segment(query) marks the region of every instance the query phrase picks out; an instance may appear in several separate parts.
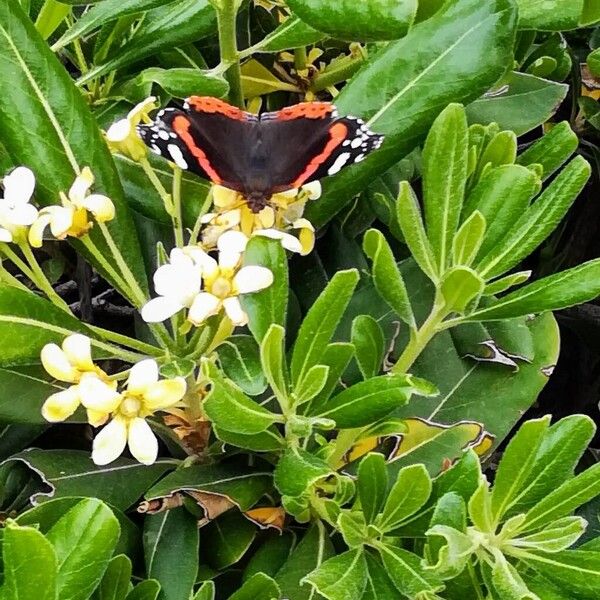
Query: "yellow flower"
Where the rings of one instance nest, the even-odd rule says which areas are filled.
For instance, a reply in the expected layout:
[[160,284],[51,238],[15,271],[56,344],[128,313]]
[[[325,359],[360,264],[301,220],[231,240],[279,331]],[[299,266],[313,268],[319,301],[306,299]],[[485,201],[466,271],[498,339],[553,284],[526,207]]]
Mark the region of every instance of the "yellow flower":
[[145,359],[133,366],[126,384],[126,388],[122,393],[118,406],[112,409],[112,418],[96,437],[93,443],[92,459],[96,465],[105,465],[119,457],[127,446],[134,457],[143,464],[148,465],[155,463],[158,452],[158,441],[145,418],[158,411],[171,409],[182,400],[186,392],[186,381],[181,377],[159,381],[159,370],[156,361],[152,359]]
[[105,422],[108,415],[118,404],[120,396],[116,391],[117,383],[109,381],[107,374],[93,363],[91,352],[91,340],[83,334],[73,334],[64,339],[61,347],[53,343],[45,345],[41,352],[41,362],[46,371],[58,381],[74,384],[66,389],[50,396],[45,402],[42,408],[42,415],[48,422],[59,422],[69,418],[81,404],[87,409],[88,419],[91,424],[97,426]]
[[137,162],[147,156],[148,149],[146,145],[139,136],[136,129],[141,122],[149,123],[152,121],[147,114],[158,107],[155,96],[150,97],[138,104],[128,113],[127,117],[117,121],[111,125],[105,134],[109,147],[112,151],[120,153]]
[[94,182],[94,177],[90,169],[86,166],[76,178],[67,195],[61,192],[62,207],[57,205],[46,207],[41,210],[37,219],[30,228],[29,235],[29,242],[34,247],[41,247],[45,229],[49,226],[54,237],[58,239],[64,239],[68,236],[75,237],[80,237],[88,233],[93,224],[88,217],[91,213],[97,222],[104,222],[112,220],[115,214],[115,206],[108,197],[98,194],[89,194],[89,190]]

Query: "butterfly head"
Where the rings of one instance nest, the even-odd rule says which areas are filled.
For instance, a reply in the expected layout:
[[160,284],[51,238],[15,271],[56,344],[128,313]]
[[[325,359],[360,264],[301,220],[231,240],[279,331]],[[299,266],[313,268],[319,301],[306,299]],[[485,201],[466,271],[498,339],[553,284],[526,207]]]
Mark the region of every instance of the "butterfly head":
[[268,205],[271,198],[271,194],[266,193],[262,191],[253,191],[244,195],[248,206],[253,213],[258,213],[262,210]]

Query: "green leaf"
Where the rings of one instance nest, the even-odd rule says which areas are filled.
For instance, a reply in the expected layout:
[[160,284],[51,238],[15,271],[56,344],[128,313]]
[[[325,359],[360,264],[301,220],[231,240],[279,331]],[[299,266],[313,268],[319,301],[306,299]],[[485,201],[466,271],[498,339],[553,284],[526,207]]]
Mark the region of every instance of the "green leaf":
[[208,0],[183,0],[179,2],[172,2],[149,11],[145,15],[143,21],[131,38],[114,52],[106,61],[96,65],[92,68],[77,81],[80,86],[110,71],[116,70],[137,62],[147,57],[155,55],[164,50],[188,44],[199,40],[212,34],[215,30],[216,15],[213,7]]
[[229,597],[229,600],[277,600],[280,596],[280,589],[276,582],[270,577],[263,573],[257,573],[246,581],[239,590]]
[[493,518],[497,524],[517,498],[525,481],[529,478],[535,463],[537,452],[548,429],[549,423],[549,416],[540,419],[532,420],[525,422],[511,440],[503,454],[494,481],[491,502]]
[[178,600],[190,597],[195,582],[198,568],[198,547],[199,541],[197,519],[184,507],[178,507],[153,515],[146,515],[144,522],[144,556],[147,575],[161,583],[161,597],[165,600]]
[[509,288],[517,286],[525,282],[530,278],[532,271],[522,271],[499,278],[490,283],[486,284],[482,293],[483,296],[494,296],[508,290]]
[[256,537],[256,526],[237,511],[231,511],[224,514],[207,526],[202,533],[202,542],[210,551],[207,560],[210,566],[215,569],[222,570],[238,562],[246,553]]
[[406,243],[409,248],[414,259],[422,270],[432,281],[436,281],[438,272],[433,251],[426,234],[421,214],[421,210],[417,198],[408,182],[402,181],[400,184],[400,189],[396,204],[397,217]]
[[450,104],[435,120],[425,142],[422,158],[423,163],[422,168],[425,221],[427,233],[436,260],[438,273],[444,272],[450,262],[452,241],[459,223],[467,175],[468,132],[465,113],[462,105]]
[[426,502],[431,494],[432,486],[431,480],[424,465],[416,464],[401,469],[385,503],[384,508],[376,524],[379,529],[384,532],[393,530],[403,521],[417,512]]
[[42,478],[43,485],[47,486],[47,490],[32,495],[30,501],[34,504],[50,498],[73,496],[89,496],[99,498],[114,507],[123,510],[128,508],[141,497],[144,492],[162,475],[168,470],[172,468],[172,464],[159,461],[149,467],[132,460],[121,458],[106,466],[96,466],[90,458],[88,451],[66,450],[28,449],[11,457],[8,461],[21,461]]
[[566,550],[562,552],[551,554],[529,552],[520,554],[524,563],[569,593],[569,597],[575,597],[593,600],[600,594],[600,552],[577,550]]
[[511,540],[510,545],[516,548],[530,549],[545,552],[559,552],[567,549],[575,543],[584,533],[588,523],[581,517],[573,516],[571,517],[565,517],[554,522],[547,527],[540,531],[526,536],[522,536]]
[[109,563],[95,594],[94,598],[97,600],[122,600],[126,597],[129,590],[132,570],[131,560],[125,555],[121,554],[112,558]]
[[264,374],[273,391],[284,407],[287,405],[288,391],[288,384],[286,379],[287,371],[285,360],[285,346],[284,348],[285,329],[281,326],[273,323],[268,329],[260,344],[260,358]]
[[576,134],[572,130],[568,121],[562,121],[550,129],[547,133],[518,156],[517,163],[524,166],[528,166],[534,164],[540,164],[543,168],[543,177],[546,179],[565,163],[568,159],[578,147],[579,140]]
[[588,4],[587,0],[573,0],[566,3],[559,0],[552,0],[544,2],[540,2],[536,0],[518,0],[519,12],[519,29],[536,29],[548,31],[559,31],[571,29],[576,29],[584,18],[584,13],[591,14],[594,12],[585,8]]
[[215,585],[213,581],[205,581],[195,595],[193,600],[214,600],[215,592]]
[[279,420],[279,416],[267,410],[247,396],[232,382],[215,373],[211,377],[211,390],[204,400],[203,407],[207,415],[216,426],[225,430],[248,435],[262,432],[269,428],[272,424]]
[[[0,109],[0,138],[10,141],[9,153],[14,163],[26,165],[35,172],[37,183],[35,198],[42,205],[59,203],[59,192],[69,190],[77,174],[87,165],[95,175],[94,192],[103,193],[112,199],[116,209],[116,216],[107,226],[142,290],[147,290],[146,276],[136,232],[112,158],[83,96],[76,88],[69,74],[35,30],[33,25],[15,0],[9,0],[0,4],[0,93],[3,99]],[[109,263],[114,263],[100,228],[95,227],[85,242],[74,242],[76,248],[82,252],[89,241],[93,241]],[[119,285],[86,250],[85,255],[113,285]],[[30,136],[30,131],[35,131],[39,137]],[[22,123],[28,123],[27,131],[22,127]]]
[[385,339],[381,328],[376,320],[368,315],[360,315],[353,320],[352,325],[351,339],[355,349],[357,363],[362,375],[365,380],[376,376],[381,372],[383,360],[385,352]]
[[281,450],[285,445],[285,440],[276,428],[272,427],[264,431],[257,434],[245,435],[214,427],[214,431],[217,438],[223,442],[237,447],[252,450],[259,452],[271,452]]
[[495,563],[493,566],[491,578],[494,589],[500,598],[511,600],[542,600],[530,592],[516,568],[506,560],[502,554],[498,553]]
[[306,575],[316,569],[335,552],[327,531],[321,521],[316,521],[311,526],[284,565],[278,572],[275,578],[281,589],[282,596],[291,600],[314,600],[314,589],[308,583],[301,583]]
[[327,560],[319,568],[308,575],[305,580],[313,586],[317,592],[329,600],[361,600],[367,583],[367,564],[362,547],[342,553]]
[[513,41],[516,12],[514,4],[508,0],[493,0],[483,3],[478,0],[458,0],[447,4],[431,18],[417,25],[402,40],[389,44],[373,57],[336,98],[336,104],[341,114],[359,114],[374,131],[387,135],[383,148],[359,164],[344,170],[329,181],[324,182],[324,193],[320,200],[309,206],[305,216],[316,226],[321,225],[346,206],[357,192],[371,184],[376,175],[383,173],[420,143],[442,106],[446,106],[449,102],[470,102],[486,92],[504,72],[512,57]]
[[250,240],[244,254],[244,265],[258,265],[263,266],[271,270],[274,276],[274,281],[272,285],[265,289],[255,293],[241,296],[242,305],[249,318],[248,326],[259,345],[271,324],[285,326],[289,290],[287,260],[286,254],[280,242],[263,237],[257,236]]
[[220,364],[225,374],[239,387],[247,394],[254,396],[262,394],[267,387],[267,382],[261,367],[259,349],[254,339],[247,335],[232,335],[217,348]]
[[207,96],[222,98],[226,96],[229,90],[227,82],[222,78],[194,68],[176,68],[166,69],[154,67],[143,70],[133,81],[140,86],[149,83],[156,83],[171,96],[183,99],[194,95]]
[[541,190],[541,182],[537,175],[524,166],[511,164],[489,169],[483,175],[467,197],[464,213],[467,217],[476,210],[482,213],[486,221],[486,233],[479,253],[480,257],[486,256],[510,233],[513,226],[528,208],[531,200]]
[[334,37],[351,41],[359,40],[364,41],[389,40],[397,39],[405,35],[415,19],[418,5],[418,0],[372,0],[368,2],[358,3],[348,0],[339,0],[334,3],[323,0],[291,0],[288,5],[301,19],[316,29],[327,33]]
[[532,252],[554,229],[560,222],[590,176],[590,167],[586,160],[581,157],[576,157],[566,166],[530,207],[514,224],[511,232],[482,258],[478,265],[478,271],[487,278],[498,276],[509,270]]
[[444,301],[445,309],[449,311],[462,313],[466,311],[469,304],[476,299],[482,294],[484,287],[484,282],[476,271],[466,266],[456,266],[448,270],[444,275],[441,282],[440,289]]
[[470,537],[464,533],[453,528],[443,525],[435,525],[426,532],[426,536],[437,536],[444,539],[445,545],[441,547],[437,562],[432,568],[436,574],[445,579],[451,579],[458,576],[463,571],[476,548],[476,545]]
[[57,581],[57,593],[60,598],[66,600],[87,600],[102,578],[111,558],[119,536],[120,529],[117,519],[106,505],[97,499],[90,498],[81,501],[66,513],[48,532],[47,537],[55,549],[58,562]]
[[344,390],[330,400],[314,415],[311,411],[311,416],[322,418],[333,419],[339,429],[361,427],[370,424],[385,416],[398,407],[407,403],[414,390],[410,376],[398,375],[386,375],[372,378],[366,381],[360,382]]
[[435,593],[443,588],[437,576],[430,571],[425,570],[421,565],[421,558],[409,551],[391,545],[383,544],[378,544],[377,548],[380,553],[384,566],[390,578],[398,590],[408,598],[415,599],[424,592]]
[[586,61],[588,67],[591,74],[596,77],[600,76],[600,49],[596,49],[588,54]]
[[475,258],[483,242],[486,229],[486,220],[483,214],[478,210],[474,210],[461,226],[454,239],[452,245],[453,264],[458,265],[462,265],[469,266]]
[[363,600],[388,600],[398,594],[386,571],[379,560],[368,551],[365,554],[368,568],[367,577],[367,583]]
[[54,52],[65,47],[73,41],[101,27],[105,24],[129,15],[142,13],[150,9],[163,5],[169,1],[161,0],[104,0],[91,8],[79,17],[73,26],[51,47]]
[[302,322],[292,351],[291,366],[292,383],[295,387],[314,364],[323,364],[321,358],[327,347],[334,333],[358,282],[359,277],[356,270],[346,270],[335,273],[325,290],[321,293]]
[[372,523],[383,507],[386,498],[388,487],[388,476],[385,458],[382,454],[375,453],[371,453],[361,460],[358,470],[357,490],[360,501],[360,507],[365,517],[367,523]]
[[362,512],[356,511],[344,510],[339,513],[336,523],[336,527],[341,534],[346,544],[349,548],[362,548],[366,539],[369,539],[366,520]]
[[[567,85],[543,79],[527,73],[511,72],[497,84],[498,90],[484,95],[466,107],[466,111],[469,123],[479,123],[484,124],[497,123],[502,130],[511,130],[517,135],[522,135],[547,121],[556,111],[565,97],[568,90]],[[524,102],[527,106],[527,111],[522,110]]]
[[325,34],[313,28],[295,15],[290,15],[287,19],[255,45],[241,52],[242,56],[249,56],[257,52],[277,52],[288,49],[292,49],[309,45],[316,43],[325,37]]
[[314,398],[319,395],[327,383],[329,375],[329,367],[325,365],[314,365],[308,370],[303,379],[299,382],[294,391],[296,398],[296,403],[300,405],[310,401]]
[[145,496],[147,500],[163,498],[185,491],[201,492],[205,494],[225,497],[239,507],[241,511],[249,510],[272,486],[271,478],[272,474],[268,471],[252,470],[246,466],[242,468],[228,465],[193,465],[188,467],[178,469],[162,479],[158,483],[148,490]]
[[244,570],[243,578],[246,579],[259,572],[262,572],[272,577],[274,577],[288,559],[296,543],[296,534],[289,531],[287,532],[272,532],[266,536],[263,542],[250,559]]
[[415,319],[405,285],[396,263],[394,256],[390,247],[382,233],[374,229],[369,229],[365,234],[362,247],[373,263],[372,272],[373,280],[376,290],[387,303],[410,328],[415,329],[416,325]]
[[2,597],[8,600],[56,600],[57,557],[51,543],[38,531],[32,527],[21,527],[8,520],[4,530],[2,542],[3,566],[3,585],[1,589]]
[[331,474],[331,469],[327,463],[321,459],[300,448],[290,447],[285,452],[280,458],[274,473],[274,481],[277,488],[281,494],[294,497],[307,493],[315,482]]
[[492,512],[491,501],[491,494],[489,489],[489,485],[486,479],[481,478],[477,489],[468,501],[468,513],[471,520],[477,529],[483,532],[487,532],[491,533],[495,532],[495,525]]
[[135,586],[135,588],[127,595],[126,600],[157,600],[160,592],[160,584],[155,580],[150,579],[142,582]]
[[526,513],[526,518],[519,530],[523,531],[529,531],[537,529],[571,513],[577,508],[600,494],[600,464],[596,464],[575,477],[564,482],[555,489],[549,493]]
[[487,308],[482,308],[475,311],[468,316],[468,320],[477,321],[488,321],[513,318],[525,315],[560,309],[586,302],[595,298],[600,294],[600,259],[595,259],[568,270],[540,279],[533,283],[515,290]]

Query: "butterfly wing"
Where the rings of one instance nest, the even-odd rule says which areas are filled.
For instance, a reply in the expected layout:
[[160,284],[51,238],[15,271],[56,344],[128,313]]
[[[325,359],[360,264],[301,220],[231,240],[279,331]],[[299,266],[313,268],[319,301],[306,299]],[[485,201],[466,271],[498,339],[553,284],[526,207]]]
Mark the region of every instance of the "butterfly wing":
[[262,140],[270,150],[269,170],[274,192],[299,187],[306,183],[336,174],[344,167],[361,161],[372,151],[380,147],[384,137],[373,133],[362,120],[351,116],[339,117],[333,104],[325,102],[310,102],[288,107],[276,112],[263,114],[260,123]]
[[159,111],[154,122],[148,125],[139,125],[138,130],[139,134],[152,151],[176,163],[179,167],[190,171],[217,184],[241,191],[243,175],[249,167],[252,141],[258,134],[258,119],[254,116],[215,98],[207,97],[191,97],[186,100],[183,110],[169,108]]

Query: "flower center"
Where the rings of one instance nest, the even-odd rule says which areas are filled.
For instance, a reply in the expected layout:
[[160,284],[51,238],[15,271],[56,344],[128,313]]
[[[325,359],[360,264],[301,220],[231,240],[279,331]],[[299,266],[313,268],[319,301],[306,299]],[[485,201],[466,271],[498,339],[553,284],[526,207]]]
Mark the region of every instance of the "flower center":
[[227,279],[221,276],[216,279],[212,285],[211,289],[211,293],[215,296],[222,299],[227,297],[230,293],[232,289],[231,282]]
[[127,396],[123,401],[120,406],[120,412],[126,417],[130,418],[137,417],[142,407],[140,400],[136,398],[131,396]]

